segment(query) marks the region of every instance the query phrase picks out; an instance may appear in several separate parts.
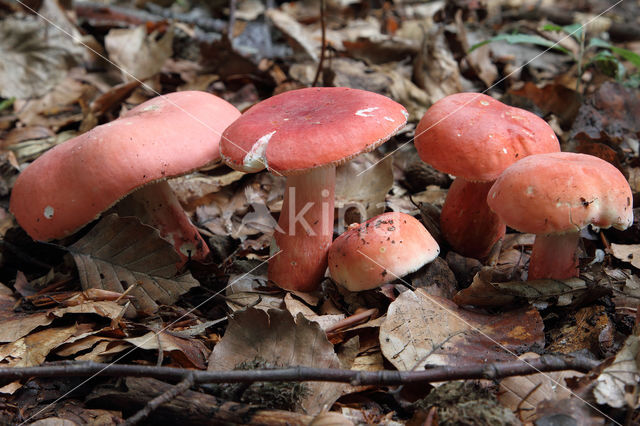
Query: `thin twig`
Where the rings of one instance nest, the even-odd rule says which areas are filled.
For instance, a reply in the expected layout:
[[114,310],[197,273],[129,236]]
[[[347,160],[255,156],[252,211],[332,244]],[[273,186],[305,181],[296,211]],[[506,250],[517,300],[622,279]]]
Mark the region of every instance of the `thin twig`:
[[149,401],[144,408],[137,412],[137,413],[126,420],[125,426],[132,426],[147,418],[152,412],[162,405],[168,402],[187,391],[194,383],[194,378],[193,374],[188,374],[186,378],[179,383],[158,396]]
[[320,58],[314,79],[311,87],[315,87],[318,81],[323,68],[323,65],[326,52],[326,33],[325,10],[325,0],[320,0],[320,12],[321,34],[321,53]]
[[574,357],[563,355],[545,355],[537,359],[528,360],[524,363],[520,360],[487,364],[477,364],[437,367],[426,370],[410,371],[383,370],[377,371],[357,371],[342,369],[302,367],[293,367],[280,369],[217,371],[196,371],[178,368],[98,363],[89,362],[85,363],[49,363],[38,367],[0,368],[0,380],[10,381],[38,377],[84,377],[96,375],[113,376],[152,377],[164,381],[178,382],[193,374],[195,383],[243,383],[261,381],[268,382],[295,381],[317,381],[347,383],[354,385],[369,385],[386,386],[413,383],[422,383],[466,379],[487,379],[492,380],[512,376],[528,375],[543,372],[570,370],[587,372],[596,367],[600,362],[583,357]]

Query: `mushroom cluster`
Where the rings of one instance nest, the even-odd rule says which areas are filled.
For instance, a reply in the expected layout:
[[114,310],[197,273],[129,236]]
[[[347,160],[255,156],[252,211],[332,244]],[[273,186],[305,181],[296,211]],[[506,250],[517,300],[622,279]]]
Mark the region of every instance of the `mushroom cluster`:
[[440,171],[457,177],[449,189],[442,211],[440,223],[443,236],[455,251],[467,257],[483,258],[488,255],[492,247],[507,231],[503,221],[487,207],[486,196],[494,182],[505,168],[524,157],[535,154],[560,151],[560,146],[554,131],[543,119],[528,111],[506,105],[486,95],[478,93],[459,93],[443,98],[432,105],[421,120],[416,130],[415,145],[421,159]]
[[377,93],[343,87],[295,89],[257,103],[226,129],[221,145],[222,157],[231,168],[246,172],[257,172],[265,168],[275,174],[287,176],[285,194],[277,229],[271,244],[272,256],[268,265],[268,278],[282,288],[298,291],[311,291],[318,288],[327,267],[327,254],[333,237],[335,178],[335,167],[362,153],[371,151],[386,141],[406,124],[408,114],[403,106]]
[[[119,213],[134,213],[172,242],[184,262],[190,258],[205,259],[209,249],[181,207],[165,179],[188,173],[222,158],[230,167],[245,172],[269,171],[287,177],[283,206],[271,246],[268,279],[284,289],[307,292],[317,289],[328,267],[332,280],[352,291],[371,289],[421,268],[439,255],[440,247],[420,222],[408,214],[390,212],[353,225],[333,242],[335,167],[382,144],[405,125],[408,114],[403,106],[384,96],[361,90],[337,87],[294,90],[263,100],[241,115],[235,107],[211,94],[192,91],[180,92],[154,98],[130,110],[115,121],[100,126],[45,153],[22,172],[14,185],[10,207],[20,225],[37,241],[68,236],[113,206]],[[484,258],[508,226],[537,235],[530,262],[529,279],[574,277],[578,274],[576,252],[580,230],[589,225],[624,229],[632,223],[632,194],[625,177],[612,165],[592,156],[560,152],[558,139],[547,123],[538,116],[477,93],[457,93],[434,103],[419,123],[414,141],[421,159],[442,171],[456,176],[441,213],[442,233],[455,251],[470,257]]]

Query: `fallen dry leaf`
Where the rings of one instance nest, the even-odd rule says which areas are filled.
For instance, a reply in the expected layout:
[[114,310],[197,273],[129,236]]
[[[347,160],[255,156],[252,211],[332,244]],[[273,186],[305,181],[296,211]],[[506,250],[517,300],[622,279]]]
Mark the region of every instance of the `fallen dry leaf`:
[[136,286],[128,293],[136,298],[133,302],[137,310],[147,313],[154,313],[158,307],[157,303],[168,304],[174,303],[178,297],[199,284],[189,273],[178,276],[176,264],[180,259],[170,243],[161,238],[157,230],[141,223],[136,217],[119,218],[115,213],[105,217],[87,234],[68,248],[76,263],[83,289],[98,288],[116,292],[123,292],[131,286]]
[[399,370],[412,370],[434,365],[461,365],[473,363],[486,363],[513,359],[513,353],[519,353],[525,350],[540,349],[544,346],[544,337],[542,320],[537,310],[532,308],[524,308],[496,315],[483,315],[461,309],[449,300],[428,294],[422,289],[402,293],[389,307],[386,319],[380,329],[380,345],[384,356]]
[[105,46],[111,60],[119,66],[124,81],[145,80],[153,76],[161,70],[165,62],[173,53],[172,45],[174,37],[173,27],[169,27],[163,35],[159,36],[157,32],[147,34],[146,26],[142,25],[131,29],[112,29],[105,37]]
[[285,307],[295,319],[298,314],[302,314],[307,320],[318,323],[323,330],[326,330],[346,317],[344,314],[326,315],[318,315],[304,303],[294,298],[288,291],[284,298]]
[[164,331],[159,333],[151,332],[141,336],[133,338],[122,339],[122,341],[132,344],[140,349],[151,350],[160,350],[171,353],[172,359],[178,362],[182,367],[189,368],[205,369],[207,359],[209,356],[210,352],[201,341],[195,339],[185,338],[177,336],[170,331]]
[[[92,97],[96,89],[89,85],[81,82],[72,73],[58,83],[53,89],[41,97],[27,100],[16,100],[14,107],[19,120],[25,125],[36,126],[45,126],[54,131],[73,123],[80,122],[84,118],[81,103],[87,98]],[[24,157],[16,152],[18,158]],[[25,145],[25,141],[18,145]],[[13,150],[18,150],[17,146]]]
[[636,268],[640,268],[640,244],[620,244],[612,243],[611,247],[613,255],[618,259],[622,261],[630,263]]
[[26,367],[39,365],[43,363],[50,351],[61,345],[74,336],[92,331],[93,326],[90,324],[75,324],[71,326],[56,328],[49,328],[29,335],[0,347],[0,365],[12,367]]
[[266,275],[256,275],[248,273],[242,274],[234,274],[230,275],[227,283],[225,294],[227,299],[227,305],[233,312],[244,309],[248,306],[266,311],[270,309],[279,309],[283,308],[283,294],[279,290],[271,294],[267,290],[268,281]]
[[383,159],[381,154],[373,152],[361,155],[336,169],[336,181],[335,206],[338,210],[338,232],[342,233],[349,224],[354,222],[345,217],[351,208],[357,210],[357,222],[363,222],[372,217],[384,212],[386,195],[393,185],[392,156]]
[[[225,335],[215,347],[210,357],[208,371],[233,370],[241,363],[259,360],[283,367],[299,365],[313,367],[341,368],[340,362],[325,334],[318,324],[306,320],[303,315],[298,315],[295,320],[287,311],[272,309],[267,312],[251,308],[235,315],[230,321]],[[310,382],[306,384],[307,391],[299,403],[301,409],[308,414],[315,415],[327,408],[341,395],[344,385],[325,382]]]
[[[577,278],[571,278],[563,280],[555,280],[547,279],[528,281],[516,281],[498,282],[493,280],[494,271],[487,267],[478,272],[474,277],[472,284],[467,288],[460,291],[453,297],[453,301],[460,306],[469,305],[483,307],[496,307],[507,306],[515,303],[522,302],[559,306],[566,306],[577,303],[585,298],[594,296],[596,288],[588,285],[584,280]],[[601,289],[597,294],[604,294],[609,290]]]
[[[21,99],[43,96],[53,88],[67,73],[70,65],[81,61],[84,48],[75,42],[72,38],[56,29],[45,21],[33,16],[18,18],[14,16],[10,16],[0,21],[0,55],[3,59],[0,64],[0,96],[7,98],[14,97]],[[56,25],[61,25],[60,21],[52,15],[58,3],[51,0],[46,0],[40,13],[44,13],[49,21]],[[79,35],[78,29],[73,28],[74,35]],[[62,25],[69,29],[69,25]]]
[[119,318],[122,313],[123,307],[112,301],[101,301],[99,302],[90,302],[69,307],[61,307],[38,313],[26,315],[22,314],[16,314],[12,317],[0,322],[0,342],[13,342],[27,335],[32,331],[39,327],[51,324],[55,318],[60,318],[67,314],[96,314],[113,320]]
[[[543,400],[559,400],[570,397],[574,394],[567,388],[564,378],[584,376],[579,372],[570,370],[564,371],[545,373],[541,373],[525,376],[518,376],[508,377],[500,381],[500,392],[498,396],[500,403],[520,415],[523,420],[533,421],[537,417],[536,408]],[[526,353],[518,358],[523,360],[532,359],[536,359],[540,355],[533,353]]]
[[640,338],[635,335],[631,335],[626,340],[623,346],[616,356],[612,363],[603,370],[600,375],[595,381],[595,388],[592,390],[598,404],[606,404],[615,408],[623,408],[625,405],[635,410],[640,404],[638,388],[638,377],[640,373],[639,357],[640,351]]
[[634,141],[637,145],[640,131],[640,124],[637,119],[640,114],[640,94],[635,90],[624,87],[621,83],[606,82],[600,86],[596,92],[584,101],[573,124],[571,131],[572,138],[581,141],[585,140],[602,142],[615,147],[624,142]]

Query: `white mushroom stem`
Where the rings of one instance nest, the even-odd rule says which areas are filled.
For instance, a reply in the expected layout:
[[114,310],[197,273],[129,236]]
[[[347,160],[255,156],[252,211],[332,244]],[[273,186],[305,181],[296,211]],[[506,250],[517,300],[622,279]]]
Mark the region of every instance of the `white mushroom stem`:
[[184,264],[188,259],[203,260],[209,252],[208,246],[201,237],[199,232],[187,216],[170,186],[166,180],[144,186],[132,193],[116,205],[115,209],[120,216],[137,216],[142,222],[159,230],[161,236],[172,244],[182,259],[180,266]]
[[327,265],[327,252],[332,241],[334,217],[335,166],[317,168],[306,174],[287,177],[284,200],[272,246],[272,253],[281,252],[269,261],[268,278],[282,288],[306,292],[317,289],[324,275]]
[[528,273],[528,280],[545,279],[566,279],[578,276],[578,262],[576,254],[580,236],[578,232],[568,232],[570,233],[555,235],[537,235],[533,246]]

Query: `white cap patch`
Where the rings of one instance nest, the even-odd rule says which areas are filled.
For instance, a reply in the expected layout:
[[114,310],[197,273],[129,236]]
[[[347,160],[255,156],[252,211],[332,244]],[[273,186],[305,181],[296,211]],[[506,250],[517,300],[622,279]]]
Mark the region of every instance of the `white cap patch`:
[[266,151],[268,144],[271,138],[276,132],[275,129],[274,131],[263,136],[256,141],[249,152],[245,156],[243,160],[244,171],[251,172],[256,172],[265,168],[267,168]]

